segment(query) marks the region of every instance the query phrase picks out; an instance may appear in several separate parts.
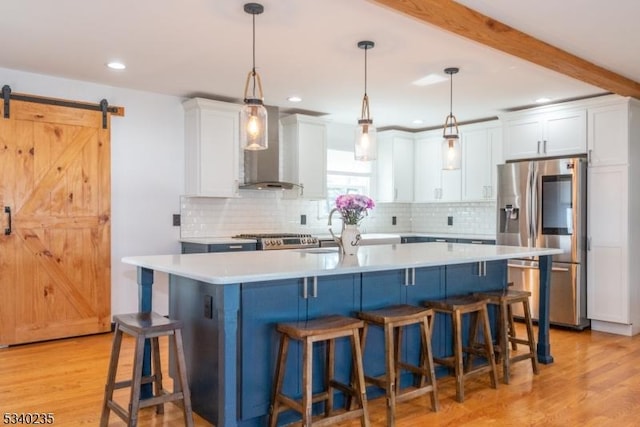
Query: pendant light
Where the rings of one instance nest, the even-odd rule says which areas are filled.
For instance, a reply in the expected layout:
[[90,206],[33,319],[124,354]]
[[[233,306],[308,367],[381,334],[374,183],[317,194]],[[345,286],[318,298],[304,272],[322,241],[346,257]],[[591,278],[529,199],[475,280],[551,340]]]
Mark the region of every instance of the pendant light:
[[[253,45],[252,68],[247,77],[244,92],[244,105],[241,110],[241,116],[240,120],[241,130],[241,140],[245,150],[264,150],[268,148],[267,133],[267,111],[263,104],[263,94],[260,76],[256,71],[255,64],[255,16],[264,12],[264,8],[261,4],[255,3],[248,3],[244,5],[244,11],[253,16]],[[251,94],[249,94],[249,87],[251,83]],[[256,88],[259,92],[256,96]]]
[[457,121],[452,112],[452,85],[453,74],[458,73],[459,69],[455,67],[445,68],[444,72],[450,75],[450,113],[446,118],[443,130],[442,157],[442,168],[446,170],[453,170],[461,168],[461,143],[459,139],[459,134]]
[[356,129],[355,153],[355,160],[368,161],[375,160],[377,155],[376,136],[376,129],[373,125],[373,121],[370,117],[369,102],[367,91],[367,50],[374,47],[374,42],[370,41],[360,41],[357,45],[359,48],[364,49],[365,54],[364,69],[364,95],[362,105],[361,117],[358,121],[358,125]]

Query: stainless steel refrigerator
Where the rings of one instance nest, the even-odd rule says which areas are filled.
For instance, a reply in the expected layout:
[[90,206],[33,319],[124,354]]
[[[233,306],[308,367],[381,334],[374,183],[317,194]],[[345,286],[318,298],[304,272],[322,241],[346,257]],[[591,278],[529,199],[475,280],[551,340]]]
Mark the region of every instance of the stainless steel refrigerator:
[[[564,253],[553,256],[550,289],[550,323],[580,329],[589,325],[586,313],[586,157],[517,161],[498,166],[497,221],[497,244],[521,246],[564,249]],[[538,317],[538,281],[537,257],[509,261],[508,278],[515,288],[532,292],[531,304],[534,317]],[[522,310],[514,311],[514,315],[522,315]]]

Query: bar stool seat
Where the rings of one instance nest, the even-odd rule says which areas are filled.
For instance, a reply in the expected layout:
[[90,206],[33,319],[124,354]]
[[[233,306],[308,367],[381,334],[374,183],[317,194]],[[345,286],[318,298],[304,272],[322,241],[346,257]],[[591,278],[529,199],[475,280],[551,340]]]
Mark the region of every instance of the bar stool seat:
[[[292,409],[301,414],[303,427],[331,425],[349,419],[360,418],[362,427],[369,427],[369,420],[360,343],[360,331],[364,326],[364,321],[349,317],[334,315],[304,322],[280,323],[276,328],[281,335],[279,351],[272,394],[269,418],[269,427],[276,427],[279,413]],[[299,401],[283,394],[282,388],[290,340],[300,341],[303,347],[302,380],[302,397]],[[335,351],[335,339],[345,337],[350,338],[352,359],[355,380],[353,384],[343,384],[334,379]],[[325,381],[326,391],[313,395],[312,388],[313,343],[326,341],[326,362]],[[357,401],[359,407],[352,409],[348,404],[345,411],[334,413],[334,389],[338,389]],[[313,420],[312,415],[312,403],[325,401],[324,417]]]
[[[531,360],[532,368],[535,375],[539,373],[537,358],[535,350],[536,346],[535,341],[529,300],[531,293],[527,291],[508,290],[477,293],[476,296],[487,300],[489,304],[493,304],[499,306],[499,321],[498,342],[496,348],[498,355],[498,359],[502,361],[503,369],[503,382],[508,385],[510,378],[510,374],[511,364],[524,360]],[[521,303],[523,306],[524,318],[527,334],[527,338],[521,338],[517,336],[513,322],[512,305]],[[510,344],[512,350],[517,350],[517,344],[528,345],[528,352],[512,356],[510,349]]]
[[[396,402],[405,401],[426,394],[430,394],[432,410],[438,411],[439,407],[431,343],[431,331],[428,320],[433,317],[433,310],[409,305],[395,305],[376,310],[360,312],[357,316],[366,322],[362,336],[362,349],[364,354],[368,326],[373,325],[383,328],[385,348],[384,354],[385,362],[385,373],[377,377],[365,376],[365,381],[373,384],[385,390],[387,402],[387,426],[391,427],[395,425],[396,411]],[[415,365],[402,361],[401,352],[402,345],[403,327],[415,324],[420,325],[421,350],[420,355],[420,365]],[[401,391],[400,384],[400,374],[403,369],[419,376],[420,381],[416,388]]]
[[[160,414],[164,413],[164,403],[172,401],[182,401],[185,426],[193,426],[193,419],[189,388],[186,373],[186,368],[181,335],[182,322],[168,319],[156,313],[133,313],[114,316],[115,329],[101,418],[100,427],[107,427],[111,410],[126,422],[128,426],[136,426],[138,422],[138,413],[140,409],[151,406],[156,406],[156,412]],[[178,377],[173,393],[163,389],[159,344],[159,336],[167,336],[175,352]],[[116,376],[123,333],[133,336],[136,340],[133,367],[132,380],[116,382]],[[152,372],[150,376],[143,376],[142,368],[144,355],[144,344],[146,339],[151,339],[152,365]],[[131,391],[128,410],[113,400],[114,390],[131,386]],[[142,384],[153,384],[154,392],[153,397],[141,399],[140,393]]]
[[[466,295],[437,300],[430,300],[423,302],[426,307],[433,309],[435,313],[441,313],[452,316],[453,356],[445,357],[434,357],[434,362],[447,367],[453,369],[456,382],[456,399],[459,403],[464,401],[464,383],[467,378],[483,374],[488,374],[492,388],[497,388],[497,374],[490,325],[487,308],[488,300],[475,297],[471,295]],[[464,314],[472,314],[471,327],[468,344],[463,347],[462,332],[463,324],[462,319]],[[470,363],[474,355],[481,356],[487,360],[485,364],[474,366]],[[482,343],[476,341],[478,321],[479,320],[484,338]],[[467,357],[467,363],[463,363],[465,353]],[[436,318],[435,316],[432,328]]]

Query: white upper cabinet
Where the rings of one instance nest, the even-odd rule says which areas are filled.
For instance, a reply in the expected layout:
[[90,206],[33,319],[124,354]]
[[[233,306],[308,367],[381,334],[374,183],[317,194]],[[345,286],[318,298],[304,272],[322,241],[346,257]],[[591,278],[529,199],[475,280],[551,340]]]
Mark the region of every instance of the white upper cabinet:
[[413,168],[414,164],[414,148],[413,135],[406,132],[392,130],[390,131],[379,132],[377,136],[378,156],[376,163],[377,169],[377,193],[376,197],[378,202],[413,202],[414,174]]
[[551,110],[537,109],[532,111],[512,113],[503,116],[504,126],[505,157],[507,160],[562,156],[587,153],[587,120],[586,109],[565,109],[555,106]]
[[462,201],[496,200],[496,165],[503,163],[502,128],[497,120],[483,123],[461,126],[460,129],[462,145]]
[[324,120],[309,116],[295,114],[281,119],[282,131],[283,161],[284,165],[283,180],[301,184],[303,188],[301,193],[304,198],[317,200],[327,198],[327,133],[326,124]]
[[626,101],[613,104],[589,108],[588,113],[588,154],[589,166],[624,165],[628,163],[629,147],[628,143],[629,139],[629,108],[627,102]]
[[442,155],[441,148],[443,139],[441,130],[417,133],[415,139],[414,174],[414,202],[447,202],[460,201],[461,197],[461,170],[442,170]]
[[226,197],[236,197],[238,193],[239,159],[239,119],[240,105],[198,98],[184,101],[185,120],[185,194],[191,196]]

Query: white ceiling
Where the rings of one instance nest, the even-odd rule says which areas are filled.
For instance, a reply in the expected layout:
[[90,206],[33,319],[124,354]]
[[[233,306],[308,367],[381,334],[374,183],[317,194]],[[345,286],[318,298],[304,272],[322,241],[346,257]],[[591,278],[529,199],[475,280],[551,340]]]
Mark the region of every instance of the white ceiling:
[[[377,46],[368,52],[368,91],[373,119],[378,127],[393,126],[411,128],[431,127],[441,125],[449,109],[449,82],[419,88],[410,82],[453,65],[462,71],[453,78],[453,113],[463,122],[495,116],[502,111],[533,104],[539,96],[559,100],[605,93],[600,89],[441,30],[366,0],[261,0],[266,12],[256,17],[256,65],[262,77],[266,104],[326,114],[326,118],[339,122],[356,123],[364,90],[364,52],[355,46],[359,40],[373,40]],[[0,2],[1,67],[186,97],[199,96],[240,101],[251,62],[251,16],[242,11],[245,0],[117,0],[97,1],[75,0],[7,0]],[[640,57],[637,53],[640,31],[635,21],[640,14],[639,0],[562,0],[515,1],[511,0],[457,0],[471,8],[636,81],[640,81]],[[116,59],[127,63],[126,71],[107,70],[104,63]],[[300,104],[291,104],[286,98],[292,94],[304,98]],[[13,92],[20,92],[19,81],[12,86]],[[424,119],[423,125],[412,124],[413,119]]]

